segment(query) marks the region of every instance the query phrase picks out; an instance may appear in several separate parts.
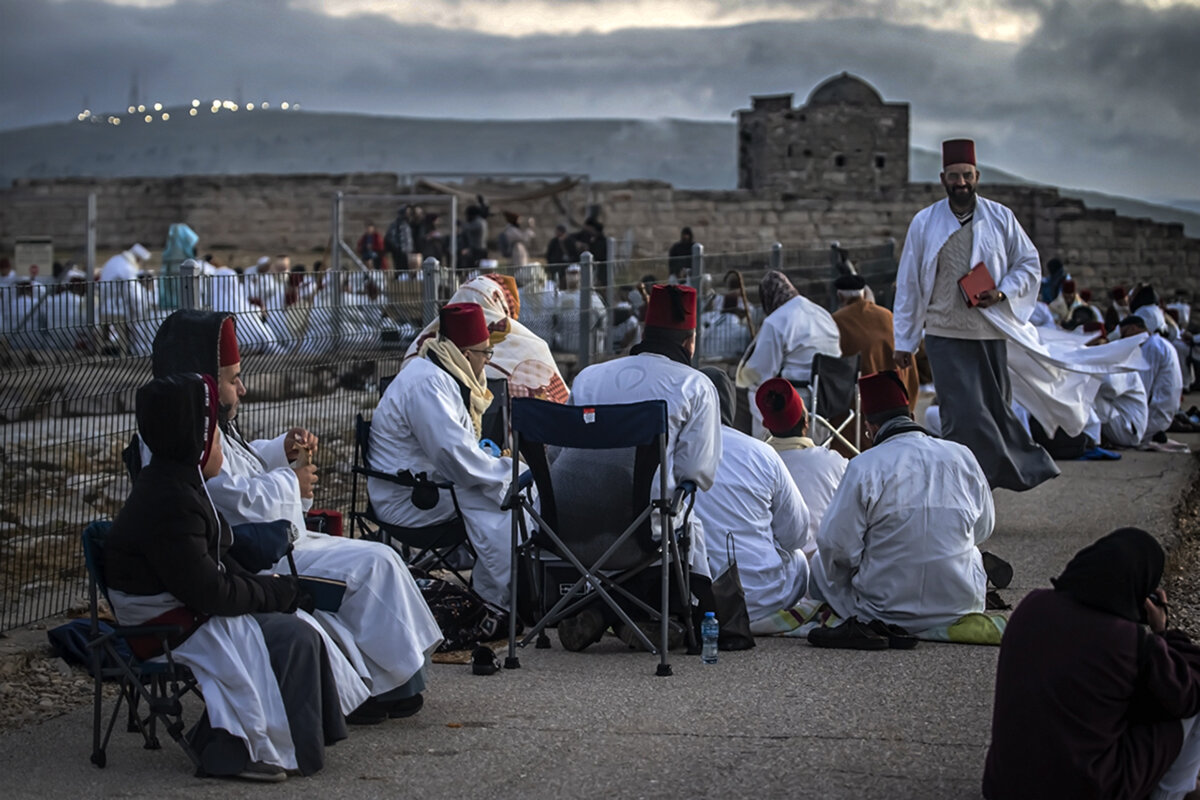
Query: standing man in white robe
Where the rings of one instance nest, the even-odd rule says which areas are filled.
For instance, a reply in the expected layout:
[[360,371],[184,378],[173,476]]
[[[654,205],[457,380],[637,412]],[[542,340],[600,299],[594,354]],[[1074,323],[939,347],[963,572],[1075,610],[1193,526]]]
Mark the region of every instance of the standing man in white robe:
[[845,622],[836,628],[819,628],[811,632],[808,640],[817,646],[862,649],[886,649],[892,636],[871,623],[899,626],[912,634],[951,624],[969,613],[985,611],[986,577],[978,545],[992,534],[995,510],[985,476],[971,452],[962,445],[935,438],[913,422],[904,385],[893,370],[862,377],[859,382],[863,411],[873,446],[851,461],[817,535],[817,554],[812,560],[811,597],[826,601]]
[[380,543],[315,533],[306,530],[305,513],[311,506],[317,471],[312,462],[318,443],[316,435],[296,426],[275,439],[246,442],[234,421],[244,392],[233,315],[180,309],[164,320],[153,343],[152,366],[156,378],[187,371],[215,377],[221,406],[219,433],[225,458],[219,473],[206,481],[206,488],[219,512],[233,525],[286,519],[292,523],[295,566],[300,574],[346,582],[347,588],[338,612],[318,610],[313,614],[343,651],[369,689],[372,697],[350,716],[350,723],[367,724],[418,713],[423,703],[426,659],[442,641],[441,632],[406,565],[394,550]]
[[[1035,443],[1011,411],[1012,385],[1008,370],[1008,336],[992,322],[997,315],[1006,313],[1014,326],[1027,324],[1036,303],[1041,276],[1039,255],[1009,208],[975,195],[978,179],[974,141],[963,139],[944,141],[941,181],[949,197],[918,212],[910,225],[898,269],[894,319],[895,362],[901,370],[910,366],[923,334],[940,406],[943,435],[949,440],[966,445],[974,453],[991,486],[1026,491],[1060,473],[1046,451]],[[982,262],[996,287],[978,294],[975,307],[968,304],[957,281]]]
[[774,378],[760,386],[754,397],[764,425],[771,435],[765,443],[778,453],[809,510],[809,534],[803,548],[809,558],[816,550],[816,534],[846,470],[848,459],[828,447],[816,445],[807,435],[808,421],[803,401],[791,383],[781,378]]
[[[1148,415],[1146,427],[1140,443],[1141,447],[1149,447],[1152,443],[1165,444],[1168,440],[1166,435],[1176,413],[1180,410],[1183,386],[1177,353],[1170,343],[1158,334],[1151,333],[1141,345],[1142,354],[1149,367],[1139,373],[1146,392]],[[1144,316],[1135,313],[1126,317],[1120,324],[1122,339],[1148,332]]]
[[[801,396],[811,403],[811,395],[808,388],[813,358],[818,354],[840,357],[842,352],[839,328],[830,312],[799,293],[783,273],[771,270],[763,276],[759,289],[763,312],[766,316],[756,337],[743,357],[736,374],[737,386],[748,390],[749,396],[753,396],[761,384],[772,377],[783,377],[801,389]],[[752,433],[758,438],[766,439],[767,434],[755,404],[752,408]]]
[[752,633],[776,633],[774,624],[756,628],[756,623],[794,605],[807,591],[809,568],[805,550],[811,543],[808,508],[778,454],[766,444],[732,427],[736,396],[732,383],[724,370],[708,366],[701,371],[713,381],[721,402],[721,458],[713,486],[697,495],[693,512],[703,523],[710,568],[714,575],[720,574],[727,559],[727,534],[732,536]]
[[[454,494],[476,556],[471,582],[480,597],[499,608],[508,609],[511,573],[511,512],[501,508],[508,495],[512,476],[511,458],[494,456],[480,448],[482,414],[493,401],[483,373],[494,352],[483,310],[478,303],[451,303],[440,309],[438,335],[423,342],[418,357],[409,361],[387,388],[373,416],[369,444],[374,469],[394,474],[406,470],[415,475],[424,472],[431,481],[454,483]],[[455,515],[455,501],[448,491],[439,491],[436,505],[426,510],[415,506],[412,488],[368,477],[368,490],[372,504],[382,522],[409,527],[423,527],[447,521]]]

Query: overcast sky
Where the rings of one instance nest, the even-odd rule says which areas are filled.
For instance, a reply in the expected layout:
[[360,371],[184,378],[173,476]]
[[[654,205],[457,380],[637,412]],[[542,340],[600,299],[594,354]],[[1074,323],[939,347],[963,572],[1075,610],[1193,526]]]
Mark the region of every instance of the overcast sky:
[[982,161],[1042,182],[1157,200],[1200,196],[1200,0],[475,0],[0,0],[0,129],[73,119],[86,102],[95,112],[124,113],[136,79],[140,101],[175,106],[220,99],[300,103],[303,109],[398,115],[483,118],[662,117],[727,120],[755,94],[794,92],[799,105],[818,82],[845,69],[876,85],[886,100],[911,103],[912,145],[934,149],[947,135],[976,137]]

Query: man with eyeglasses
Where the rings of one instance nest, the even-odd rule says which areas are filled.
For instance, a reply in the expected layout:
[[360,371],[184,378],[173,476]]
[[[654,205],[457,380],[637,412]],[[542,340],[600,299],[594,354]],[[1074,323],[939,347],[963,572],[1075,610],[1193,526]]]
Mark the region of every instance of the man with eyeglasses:
[[[893,316],[895,365],[901,370],[909,368],[923,336],[940,405],[944,438],[967,446],[974,453],[991,486],[1024,491],[1060,474],[1047,452],[1035,443],[1012,411],[1013,385],[1008,371],[1008,340],[1029,339],[1028,322],[1036,304],[1042,274],[1038,252],[1009,208],[976,195],[979,178],[973,140],[956,139],[943,142],[942,183],[948,197],[918,212],[910,224],[899,263]],[[978,267],[979,284],[962,280]]]
[[[405,469],[414,475],[423,473],[434,482],[453,482],[458,505],[477,556],[471,577],[476,592],[485,600],[503,609],[509,606],[511,512],[500,509],[511,484],[512,464],[508,457],[496,457],[480,448],[483,413],[493,401],[483,371],[494,352],[482,308],[476,303],[451,303],[440,309],[438,335],[423,342],[418,358],[410,359],[384,392],[373,418],[369,443],[374,469],[394,474]],[[440,491],[433,507],[421,508],[414,504],[413,489],[379,479],[367,478],[372,505],[383,522],[408,527],[432,526],[455,516],[455,502],[448,491]]]

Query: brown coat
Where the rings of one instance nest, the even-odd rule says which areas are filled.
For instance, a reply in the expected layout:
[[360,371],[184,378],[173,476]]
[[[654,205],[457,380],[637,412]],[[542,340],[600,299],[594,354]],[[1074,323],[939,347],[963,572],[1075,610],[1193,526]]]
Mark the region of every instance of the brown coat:
[[[833,318],[839,330],[843,357],[860,354],[860,368],[863,375],[896,368],[894,360],[893,314],[888,310],[866,299],[855,299],[834,313]],[[899,371],[910,397],[910,410],[915,409],[919,387],[916,369],[911,368]]]

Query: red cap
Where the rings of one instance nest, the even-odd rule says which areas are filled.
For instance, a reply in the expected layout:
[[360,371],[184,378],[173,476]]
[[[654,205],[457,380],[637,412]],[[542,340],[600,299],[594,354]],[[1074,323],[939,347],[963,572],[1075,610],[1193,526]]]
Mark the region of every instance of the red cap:
[[1072,279],[1065,279],[1062,283],[1061,288],[1063,292],[1074,293],[1076,292],[1076,282]]
[[222,324],[219,342],[219,367],[225,367],[240,363],[240,357],[236,335],[234,317],[226,317]]
[[953,164],[967,164],[976,165],[975,144],[973,140],[967,139],[953,139],[942,142],[942,153],[943,167]]
[[482,308],[477,303],[452,303],[444,306],[439,313],[439,333],[461,348],[466,348],[489,340],[489,332]]
[[1092,321],[1084,322],[1082,326],[1083,331],[1088,333],[1095,332],[1104,332],[1105,328],[1103,323],[1098,321]]
[[858,382],[861,399],[861,412],[868,418],[879,413],[901,408],[908,408],[909,398],[903,382],[895,370],[886,370],[862,376]]
[[1114,287],[1110,290],[1110,296],[1118,302],[1123,301],[1127,298],[1127,291],[1124,286],[1119,285]]
[[697,293],[694,288],[682,285],[666,285],[656,284],[652,288],[647,306],[645,321],[646,326],[685,331],[696,329],[697,321],[696,313],[697,301]]
[[1084,301],[1089,303],[1092,299],[1092,293],[1089,289],[1079,290],[1079,297]]
[[755,396],[755,402],[762,415],[764,426],[774,433],[788,431],[795,427],[805,413],[805,407],[802,399],[788,380],[776,377],[764,382],[758,389]]

